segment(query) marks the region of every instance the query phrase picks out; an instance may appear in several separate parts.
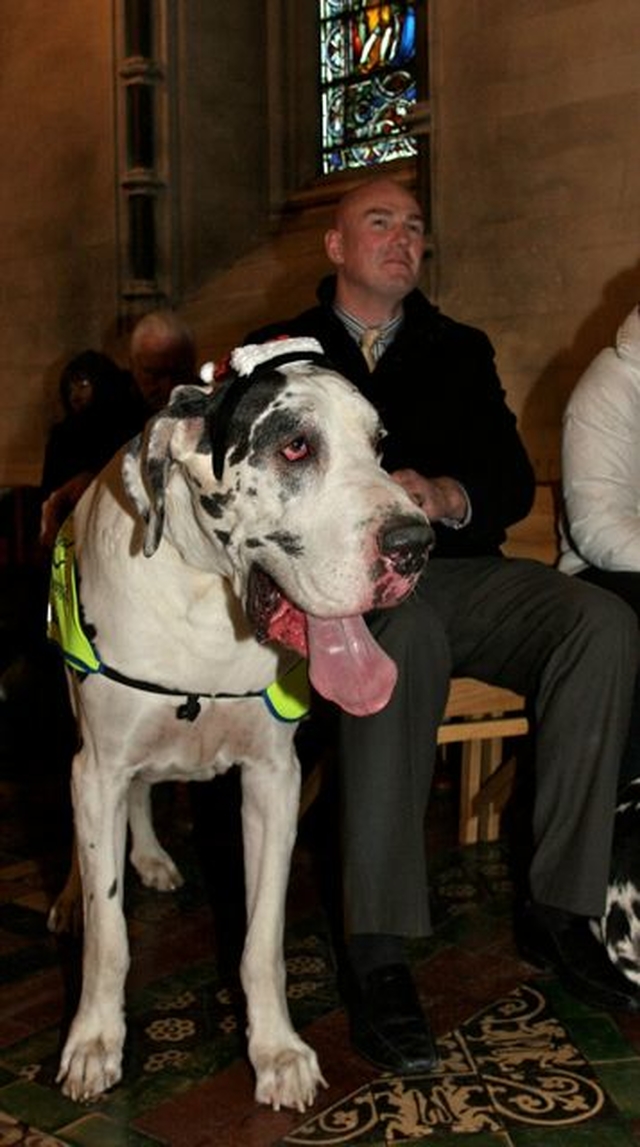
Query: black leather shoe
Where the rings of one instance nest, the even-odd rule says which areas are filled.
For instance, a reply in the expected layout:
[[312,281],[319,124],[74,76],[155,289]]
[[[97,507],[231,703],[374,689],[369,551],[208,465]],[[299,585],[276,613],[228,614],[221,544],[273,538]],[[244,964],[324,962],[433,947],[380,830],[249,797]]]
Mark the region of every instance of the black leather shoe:
[[593,1007],[606,1010],[614,1010],[636,1013],[640,1012],[640,992],[611,962],[604,947],[593,935],[587,917],[569,916],[563,920],[560,914],[550,914],[540,906],[530,902],[524,909],[521,916],[516,921],[516,940],[521,956],[528,962],[541,969],[554,971],[566,990]]
[[352,1045],[357,1052],[377,1067],[400,1075],[430,1072],[437,1065],[437,1054],[432,1033],[423,1011],[408,967],[403,964],[391,964],[372,970],[365,978],[363,984],[350,983],[347,997]]

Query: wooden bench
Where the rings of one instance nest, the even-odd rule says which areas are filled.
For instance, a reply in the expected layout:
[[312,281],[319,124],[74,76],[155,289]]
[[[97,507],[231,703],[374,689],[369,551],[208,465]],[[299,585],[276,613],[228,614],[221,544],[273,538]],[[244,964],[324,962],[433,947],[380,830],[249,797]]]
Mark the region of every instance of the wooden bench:
[[438,744],[444,746],[459,743],[461,747],[460,801],[459,810],[459,841],[463,844],[497,840],[500,830],[500,816],[512,790],[516,759],[513,753],[505,755],[505,739],[520,737],[527,733],[529,727],[525,709],[525,698],[511,690],[487,684],[473,678],[453,678],[443,719],[438,732]]

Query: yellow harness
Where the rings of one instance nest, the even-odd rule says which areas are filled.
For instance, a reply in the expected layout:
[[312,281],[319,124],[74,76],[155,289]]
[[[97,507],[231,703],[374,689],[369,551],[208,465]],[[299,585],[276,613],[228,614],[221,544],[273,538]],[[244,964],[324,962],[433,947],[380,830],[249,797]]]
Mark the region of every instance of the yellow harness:
[[306,660],[300,660],[280,678],[261,691],[244,694],[191,694],[131,678],[108,666],[103,662],[82,624],[77,588],[73,520],[70,516],[60,529],[53,549],[47,623],[48,637],[58,644],[68,665],[80,674],[100,673],[123,684],[154,693],[185,696],[185,703],[178,707],[177,714],[180,719],[194,720],[200,712],[200,696],[212,699],[241,699],[245,697],[261,697],[274,717],[282,721],[297,722],[308,714],[310,706],[310,688]]

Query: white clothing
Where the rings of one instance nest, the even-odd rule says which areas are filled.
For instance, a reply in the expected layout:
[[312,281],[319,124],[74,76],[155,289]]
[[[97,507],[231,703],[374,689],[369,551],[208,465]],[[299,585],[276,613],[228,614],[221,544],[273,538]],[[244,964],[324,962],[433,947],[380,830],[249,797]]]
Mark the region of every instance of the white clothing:
[[560,571],[573,574],[589,565],[612,571],[640,571],[640,307],[635,307],[617,331],[615,346],[601,351],[583,374],[571,395],[564,414],[562,453],[563,493],[565,519],[561,533]]

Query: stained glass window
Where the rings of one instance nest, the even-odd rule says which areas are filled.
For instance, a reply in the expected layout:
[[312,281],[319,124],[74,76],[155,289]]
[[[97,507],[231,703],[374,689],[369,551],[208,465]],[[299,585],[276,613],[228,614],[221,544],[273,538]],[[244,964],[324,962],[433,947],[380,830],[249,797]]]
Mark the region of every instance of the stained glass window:
[[319,0],[322,114],[322,161],[324,174],[415,156],[417,151],[416,139],[403,131],[407,112],[417,103],[416,2],[375,3],[370,0]]

